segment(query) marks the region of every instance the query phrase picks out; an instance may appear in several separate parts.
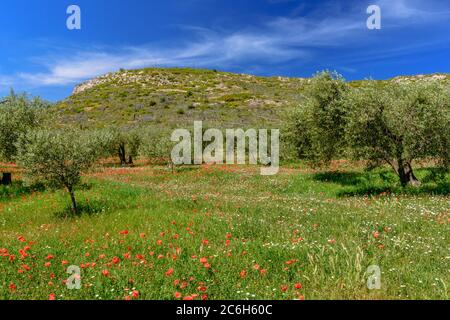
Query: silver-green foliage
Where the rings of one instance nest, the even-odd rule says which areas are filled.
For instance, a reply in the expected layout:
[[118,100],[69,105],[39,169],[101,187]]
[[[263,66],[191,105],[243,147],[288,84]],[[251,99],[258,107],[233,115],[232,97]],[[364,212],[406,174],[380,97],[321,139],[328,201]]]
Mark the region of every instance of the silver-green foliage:
[[0,160],[9,161],[13,161],[17,152],[16,143],[20,136],[29,130],[39,126],[42,119],[41,116],[47,105],[48,104],[37,98],[30,100],[24,95],[17,95],[12,92],[11,94],[0,102]]
[[448,168],[450,159],[450,88],[437,83],[395,83],[381,84],[375,81],[369,81],[363,86],[354,89],[339,76],[325,72],[319,74],[312,80],[309,98],[305,104],[300,106],[291,118],[289,129],[290,142],[294,145],[299,157],[316,163],[327,162],[335,158],[350,156],[354,158],[368,160],[369,166],[376,166],[384,163],[390,165],[399,177],[402,184],[420,185],[413,172],[413,161],[417,159],[436,158],[443,167]]
[[42,182],[52,187],[59,188],[65,188],[70,194],[72,201],[72,207],[73,211],[77,212],[77,207],[74,190],[81,180],[81,174],[89,169],[97,159],[99,155],[99,151],[95,134],[71,130],[60,131],[56,130],[52,131],[48,130],[37,130],[28,132],[20,137],[17,144],[17,158],[18,164],[26,170],[27,177],[36,181]]

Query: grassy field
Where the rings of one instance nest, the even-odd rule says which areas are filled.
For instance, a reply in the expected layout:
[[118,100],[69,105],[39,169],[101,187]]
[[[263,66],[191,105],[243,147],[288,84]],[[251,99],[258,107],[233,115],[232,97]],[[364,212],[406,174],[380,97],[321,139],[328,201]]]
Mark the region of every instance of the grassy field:
[[[84,214],[75,217],[67,215],[68,196],[62,191],[54,192],[37,187],[25,189],[18,180],[11,188],[0,187],[0,286],[0,299],[309,299],[448,299],[449,295],[450,187],[448,174],[440,183],[432,182],[433,171],[426,169],[419,170],[418,175],[425,183],[420,190],[402,190],[397,187],[395,177],[384,169],[367,173],[342,161],[328,170],[316,171],[299,164],[285,166],[277,176],[260,177],[259,168],[242,166],[207,166],[178,168],[175,173],[162,166],[139,166],[132,168],[100,167],[83,179],[85,185],[76,192]],[[78,265],[81,270],[81,290],[68,290],[65,284],[68,265]],[[366,284],[369,265],[378,265],[382,270],[381,290],[369,290]]]

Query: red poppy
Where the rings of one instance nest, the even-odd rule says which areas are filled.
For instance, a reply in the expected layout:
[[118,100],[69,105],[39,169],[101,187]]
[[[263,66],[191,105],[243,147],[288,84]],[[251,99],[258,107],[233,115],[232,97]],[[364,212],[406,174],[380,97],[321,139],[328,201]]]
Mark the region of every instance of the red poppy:
[[294,285],[295,289],[300,289],[298,290],[302,289],[302,284],[301,283],[297,283]]
[[51,266],[51,262],[47,262],[43,265],[48,268],[49,267]]
[[245,278],[247,274],[247,271],[246,270],[242,270],[240,273],[240,277],[243,278]]
[[128,252],[124,254],[123,253],[123,258],[126,259],[130,259],[131,257],[130,253]]
[[170,276],[173,274],[174,270],[175,269],[171,268],[164,274],[169,277]]
[[119,232],[121,235],[128,235],[129,233],[129,231],[127,230],[123,230]]
[[201,259],[200,257],[200,261],[202,264],[206,264],[207,262],[207,258],[203,257]]
[[9,288],[11,291],[15,291],[17,288],[17,287],[14,283],[10,283]]
[[118,257],[113,257],[112,262],[112,263],[117,264],[121,261],[120,260]]
[[105,269],[105,270],[102,271],[102,275],[106,277],[107,277],[111,274],[110,273],[109,271]]
[[22,259],[27,257],[28,255],[25,250],[21,249],[19,251],[20,254]]
[[182,296],[183,295],[179,292],[175,292],[174,297],[177,299],[181,298]]
[[282,292],[286,292],[288,288],[288,286],[286,285],[282,285],[280,288]]
[[56,295],[53,293],[50,294],[48,299],[51,300],[56,300]]
[[138,298],[139,296],[139,292],[137,290],[133,290],[132,293],[133,298]]
[[182,299],[187,301],[194,300],[194,297],[192,296],[186,296]]
[[209,240],[205,239],[203,241],[202,239],[202,243],[205,245],[208,245],[209,244]]

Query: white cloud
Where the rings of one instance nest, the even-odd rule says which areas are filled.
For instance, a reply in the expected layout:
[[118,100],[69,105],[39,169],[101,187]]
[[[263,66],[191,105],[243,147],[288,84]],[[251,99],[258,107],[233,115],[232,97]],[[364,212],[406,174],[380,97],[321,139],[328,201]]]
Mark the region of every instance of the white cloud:
[[[14,85],[14,83],[26,83],[31,86],[64,86],[74,84],[86,79],[123,68],[128,69],[155,66],[169,66],[224,67],[248,63],[255,66],[262,62],[274,64],[286,63],[291,60],[308,59],[314,50],[326,47],[342,47],[361,45],[367,36],[365,11],[354,10],[346,12],[338,6],[329,6],[325,11],[312,13],[308,16],[291,18],[283,17],[276,18],[258,27],[254,27],[228,34],[202,28],[192,27],[188,28],[196,35],[196,40],[182,44],[175,48],[168,48],[164,46],[150,45],[135,47],[125,47],[118,50],[82,50],[57,57],[40,57],[40,61],[43,71],[36,73],[21,72],[13,76],[0,76],[0,84]],[[448,12],[442,11],[433,0],[426,1],[428,10],[423,0],[373,0],[382,7],[383,19],[394,22],[395,26],[407,25],[414,18],[419,18],[423,21],[433,22],[437,17],[448,16]]]

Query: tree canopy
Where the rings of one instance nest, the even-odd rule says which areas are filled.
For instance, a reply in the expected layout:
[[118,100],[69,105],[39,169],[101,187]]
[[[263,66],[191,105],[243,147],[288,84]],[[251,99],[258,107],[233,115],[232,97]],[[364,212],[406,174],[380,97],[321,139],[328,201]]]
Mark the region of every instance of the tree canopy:
[[299,107],[291,120],[291,134],[299,157],[310,160],[316,163],[327,162],[335,158],[350,156],[355,159],[367,160],[370,167],[386,164],[392,167],[403,185],[412,185],[416,186],[420,184],[413,172],[413,161],[418,159],[435,158],[444,168],[448,168],[450,156],[450,89],[437,83],[392,83],[380,85],[375,80],[362,87],[353,88],[346,83],[342,77],[325,72],[317,75],[312,81],[309,98],[306,104]]

